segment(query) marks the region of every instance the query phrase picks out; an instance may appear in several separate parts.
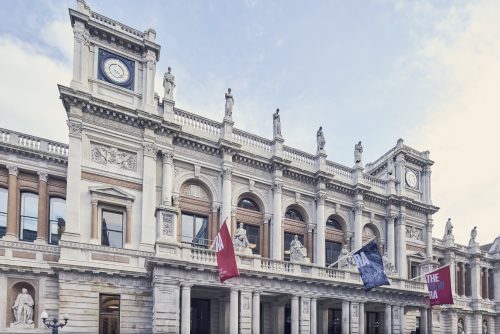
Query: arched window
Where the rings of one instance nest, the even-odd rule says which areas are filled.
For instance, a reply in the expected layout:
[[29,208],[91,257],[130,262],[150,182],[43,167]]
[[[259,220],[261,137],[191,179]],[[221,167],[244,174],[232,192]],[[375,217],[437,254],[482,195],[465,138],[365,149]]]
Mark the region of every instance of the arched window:
[[285,218],[293,220],[304,221],[304,219],[302,215],[298,210],[291,208],[290,208],[286,211],[285,216]]
[[38,195],[33,193],[23,192],[21,195],[20,225],[20,239],[24,241],[32,241],[36,240],[37,234],[38,212]]
[[8,190],[4,188],[0,188],[0,238],[1,238],[5,235],[6,231],[7,221],[7,206],[8,194]]
[[239,201],[238,206],[238,207],[249,210],[260,212],[260,209],[256,202],[251,199],[247,198],[243,198]]
[[51,197],[49,201],[49,244],[58,244],[59,240],[59,234],[65,223],[66,210],[65,199],[55,197]]
[[326,224],[326,226],[337,230],[341,230],[342,232],[342,226],[338,220],[333,216],[330,216],[327,221]]
[[377,238],[375,239],[378,243],[377,235],[375,231],[372,227],[368,226],[366,226],[363,228],[362,237],[363,244],[374,238]]

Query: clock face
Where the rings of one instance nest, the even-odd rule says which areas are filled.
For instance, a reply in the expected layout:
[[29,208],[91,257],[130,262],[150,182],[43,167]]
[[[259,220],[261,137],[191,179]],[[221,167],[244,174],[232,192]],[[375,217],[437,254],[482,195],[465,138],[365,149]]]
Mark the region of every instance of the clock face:
[[406,173],[405,177],[407,185],[413,188],[416,188],[417,186],[418,181],[417,176],[414,171],[410,170],[409,169]]
[[122,84],[128,81],[130,77],[130,72],[128,68],[120,59],[114,58],[107,58],[103,63],[103,69],[106,76],[112,81],[118,84]]

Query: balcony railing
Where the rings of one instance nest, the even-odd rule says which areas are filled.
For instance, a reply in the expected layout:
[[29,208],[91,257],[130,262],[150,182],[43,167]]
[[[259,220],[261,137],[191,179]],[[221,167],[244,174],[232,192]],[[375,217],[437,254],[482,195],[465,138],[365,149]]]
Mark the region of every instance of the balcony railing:
[[10,144],[10,145],[35,151],[63,157],[67,157],[69,150],[69,146],[66,144],[53,141],[25,134],[10,130],[0,128],[0,144],[3,143]]

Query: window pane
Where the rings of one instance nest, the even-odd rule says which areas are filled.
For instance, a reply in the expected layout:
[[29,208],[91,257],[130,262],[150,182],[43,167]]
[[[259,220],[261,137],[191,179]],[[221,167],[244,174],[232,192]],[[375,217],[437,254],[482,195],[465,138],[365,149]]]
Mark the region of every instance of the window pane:
[[241,202],[238,203],[238,207],[244,208],[250,210],[256,211],[260,211],[258,206],[253,200],[246,198],[243,199],[239,201]]
[[6,213],[7,211],[7,204],[8,194],[8,190],[4,188],[0,188],[0,213]]
[[25,217],[21,217],[21,232],[20,239],[27,241],[32,241],[36,240],[37,234],[37,221],[39,221],[35,218]]
[[195,241],[194,242],[198,244],[207,245],[208,243],[208,239],[207,241],[208,235],[208,221],[206,218],[200,217],[196,217],[195,237]]
[[39,217],[38,216],[38,196],[37,194],[29,193],[22,193],[21,196],[21,216]]
[[123,233],[120,231],[114,231],[108,230],[107,232],[108,234],[109,247],[122,248],[123,246]]
[[107,230],[119,231],[123,231],[123,214],[121,213],[106,211],[103,210],[102,214],[103,218],[103,224],[105,219]]
[[338,260],[342,248],[342,244],[329,241],[325,241],[325,249],[326,265],[333,263]]
[[65,201],[64,199],[58,198],[50,198],[50,220],[55,221],[60,218],[65,219],[66,208]]
[[193,238],[193,226],[194,216],[189,215],[185,214],[182,214],[182,224],[181,237],[182,235],[181,241],[184,242],[191,243]]
[[3,213],[0,213],[0,238],[4,236],[6,232],[6,229],[7,215]]
[[247,237],[250,244],[254,244],[255,246],[256,247],[252,249],[253,254],[260,254],[260,228],[256,226],[248,225],[245,226],[245,227],[247,231]]
[[50,224],[49,239],[49,243],[52,244],[57,245],[59,241],[59,226],[57,221],[51,221]]

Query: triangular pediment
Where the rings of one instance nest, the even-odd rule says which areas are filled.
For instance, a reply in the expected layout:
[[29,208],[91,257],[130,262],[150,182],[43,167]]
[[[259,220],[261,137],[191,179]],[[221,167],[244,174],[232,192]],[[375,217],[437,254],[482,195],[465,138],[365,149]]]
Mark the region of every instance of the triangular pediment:
[[101,186],[99,187],[89,187],[89,192],[93,195],[97,195],[107,197],[111,197],[118,198],[130,201],[134,201],[135,197],[127,192],[124,191],[116,187],[110,186]]

